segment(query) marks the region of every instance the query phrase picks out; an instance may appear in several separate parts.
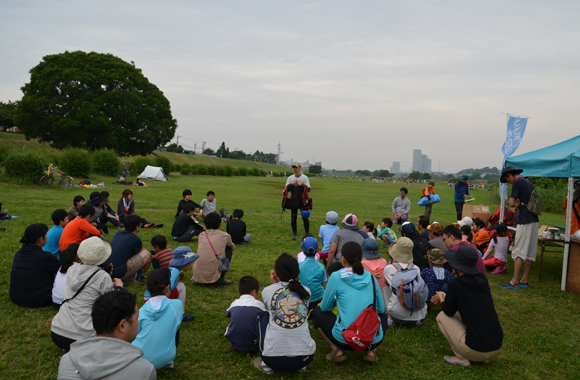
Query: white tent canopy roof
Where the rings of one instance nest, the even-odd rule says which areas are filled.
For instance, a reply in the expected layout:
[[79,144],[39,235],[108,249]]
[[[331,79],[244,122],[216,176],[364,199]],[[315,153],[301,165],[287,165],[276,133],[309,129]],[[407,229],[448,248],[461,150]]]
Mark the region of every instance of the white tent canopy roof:
[[148,164],[144,170],[137,178],[162,181],[168,181],[168,179],[163,170],[161,167],[149,166]]

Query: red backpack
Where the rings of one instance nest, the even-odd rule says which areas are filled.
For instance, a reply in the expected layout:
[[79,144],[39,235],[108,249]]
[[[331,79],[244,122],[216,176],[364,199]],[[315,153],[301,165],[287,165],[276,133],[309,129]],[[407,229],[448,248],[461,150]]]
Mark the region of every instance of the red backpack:
[[373,285],[373,304],[364,309],[354,322],[345,330],[343,330],[342,335],[347,343],[355,352],[360,353],[368,349],[371,344],[373,343],[375,336],[379,334],[380,320],[376,308],[376,293],[375,280],[373,276],[370,277]]

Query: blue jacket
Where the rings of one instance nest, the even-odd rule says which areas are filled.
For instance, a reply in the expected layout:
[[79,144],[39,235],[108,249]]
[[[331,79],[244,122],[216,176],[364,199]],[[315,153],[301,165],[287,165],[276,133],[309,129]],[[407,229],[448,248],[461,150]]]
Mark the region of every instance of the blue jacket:
[[180,300],[171,300],[164,296],[158,296],[150,299],[139,311],[139,329],[137,337],[132,344],[140,348],[143,352],[143,358],[151,362],[157,370],[164,367],[173,361],[176,355],[176,347],[175,338],[182,320],[182,304]]
[[[342,331],[348,328],[360,314],[364,309],[373,303],[372,280],[375,284],[375,292],[377,312],[381,314],[385,312],[385,306],[380,287],[374,276],[366,270],[361,276],[353,273],[352,268],[348,267],[334,273],[330,276],[320,307],[322,311],[331,311],[336,301],[338,309],[338,317],[332,331],[334,338],[343,343],[346,343],[342,335]],[[382,326],[379,326],[379,333],[375,338],[374,343],[380,342],[383,337]]]
[[465,201],[464,195],[469,195],[468,185],[466,182],[465,184],[460,181],[459,181],[455,184],[454,201],[455,202],[457,202],[464,203]]

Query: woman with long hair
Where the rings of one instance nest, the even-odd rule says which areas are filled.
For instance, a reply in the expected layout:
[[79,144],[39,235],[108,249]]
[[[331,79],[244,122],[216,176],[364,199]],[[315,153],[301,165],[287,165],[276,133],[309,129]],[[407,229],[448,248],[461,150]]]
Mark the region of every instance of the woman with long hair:
[[[125,189],[122,193],[122,198],[118,201],[117,214],[119,218],[119,222],[122,227],[124,224],[124,220],[126,216],[135,214],[135,203],[133,199],[133,192],[129,189]],[[162,228],[164,224],[155,224],[149,222],[143,218],[141,218],[141,228]]]
[[[376,349],[381,343],[383,339],[383,333],[387,326],[387,317],[384,313],[385,307],[379,284],[373,275],[364,269],[362,262],[362,250],[361,245],[355,242],[348,242],[343,246],[341,260],[343,268],[335,272],[330,277],[321,304],[313,310],[312,317],[314,325],[325,341],[330,345],[331,352],[325,356],[328,361],[339,363],[348,359],[343,351],[352,349],[346,342],[342,334],[358,317],[362,311],[376,300],[376,308],[381,322],[374,340],[363,357],[363,359],[373,363],[377,361]],[[338,316],[331,312],[335,305],[338,307]]]

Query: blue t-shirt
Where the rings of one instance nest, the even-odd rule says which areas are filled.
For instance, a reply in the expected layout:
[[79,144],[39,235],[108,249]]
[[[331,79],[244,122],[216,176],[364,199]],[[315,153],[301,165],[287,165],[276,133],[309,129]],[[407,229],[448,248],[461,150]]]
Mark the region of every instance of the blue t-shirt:
[[304,261],[300,263],[300,283],[310,289],[311,293],[311,302],[321,300],[324,294],[324,288],[322,284],[327,282],[327,279],[325,267],[318,261],[314,257],[306,256]]
[[47,242],[42,248],[45,252],[49,252],[53,254],[56,258],[60,260],[60,250],[59,241],[61,237],[62,233],[64,229],[63,227],[57,225],[53,225],[53,226],[47,233]]
[[126,264],[129,259],[142,250],[142,242],[139,237],[132,233],[124,231],[120,231],[115,234],[110,244],[112,249],[112,252],[110,256],[106,261],[106,263],[113,263],[113,269],[112,278],[122,278],[127,272],[127,268]]
[[328,224],[321,226],[319,232],[319,237],[322,239],[323,243],[322,252],[324,253],[328,253],[330,248],[331,243],[331,239],[333,236],[340,228],[339,226]]

